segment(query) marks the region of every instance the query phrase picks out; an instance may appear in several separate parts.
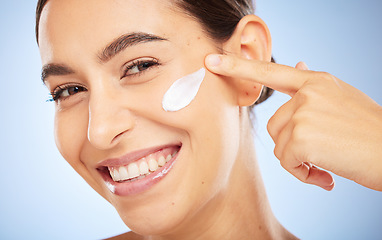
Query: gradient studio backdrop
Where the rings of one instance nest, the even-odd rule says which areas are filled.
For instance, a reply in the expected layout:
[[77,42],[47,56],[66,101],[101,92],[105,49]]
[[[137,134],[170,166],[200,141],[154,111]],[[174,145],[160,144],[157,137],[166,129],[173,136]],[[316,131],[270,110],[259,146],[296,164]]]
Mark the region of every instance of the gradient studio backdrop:
[[[0,27],[1,31],[0,46],[0,75],[2,90],[0,95],[1,123],[0,148],[1,158],[0,239],[71,239],[100,239],[124,232],[128,230],[112,207],[89,187],[62,158],[56,149],[53,136],[53,104],[44,102],[48,96],[48,92],[40,81],[40,59],[34,36],[34,15],[36,0],[18,0],[8,1],[2,0],[0,8]],[[327,71],[342,79],[365,92],[382,105],[381,61],[382,51],[381,41],[382,33],[382,2],[377,0],[319,1],[287,0],[257,0],[257,14],[262,17],[269,26],[273,37],[273,53],[278,62],[293,66],[300,60],[305,60],[311,69]],[[289,98],[281,94],[275,94],[271,99],[257,108],[257,150],[264,180],[272,207],[276,216],[286,228],[302,239],[382,239],[382,193],[367,189],[343,178],[336,176],[336,188],[331,192],[327,192],[317,187],[301,183],[281,168],[277,159],[273,158],[273,144],[266,132],[266,122],[279,106]]]

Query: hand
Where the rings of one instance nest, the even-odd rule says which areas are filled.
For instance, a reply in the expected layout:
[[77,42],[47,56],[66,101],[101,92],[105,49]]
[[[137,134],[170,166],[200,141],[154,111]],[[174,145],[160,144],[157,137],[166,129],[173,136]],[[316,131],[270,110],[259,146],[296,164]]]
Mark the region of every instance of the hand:
[[309,71],[304,63],[298,63],[295,68],[273,63],[243,59],[235,56],[221,55],[209,55],[206,59],[206,66],[211,72],[221,75],[264,85],[292,96],[290,100],[278,109],[268,124],[268,131],[275,143],[275,155],[286,170],[303,182],[316,185],[328,190],[333,189],[334,185],[333,177],[325,169],[356,182],[366,187],[382,191],[382,107],[362,92],[329,74],[322,72]]

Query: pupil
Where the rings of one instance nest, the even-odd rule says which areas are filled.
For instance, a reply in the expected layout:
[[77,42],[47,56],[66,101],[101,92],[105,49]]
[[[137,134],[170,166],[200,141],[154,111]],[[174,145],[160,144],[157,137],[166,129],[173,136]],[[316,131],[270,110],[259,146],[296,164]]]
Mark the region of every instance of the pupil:
[[150,67],[152,65],[150,63],[146,62],[147,63],[143,63],[139,66],[139,70],[142,71]]
[[73,87],[69,89],[68,88],[69,95],[71,95],[75,94],[79,92],[79,87]]

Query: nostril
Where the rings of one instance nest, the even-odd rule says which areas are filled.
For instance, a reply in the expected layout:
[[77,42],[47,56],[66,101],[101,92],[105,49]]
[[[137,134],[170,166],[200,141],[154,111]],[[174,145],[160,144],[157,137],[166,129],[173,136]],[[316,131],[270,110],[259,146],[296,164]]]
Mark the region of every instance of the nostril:
[[118,141],[127,131],[128,130],[124,131],[115,136],[112,140],[111,143],[112,144]]

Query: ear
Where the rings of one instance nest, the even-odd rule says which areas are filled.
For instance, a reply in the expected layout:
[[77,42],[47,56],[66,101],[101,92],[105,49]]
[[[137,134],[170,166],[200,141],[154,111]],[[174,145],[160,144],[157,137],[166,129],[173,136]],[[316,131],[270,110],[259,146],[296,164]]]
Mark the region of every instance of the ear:
[[[226,53],[235,54],[247,59],[255,59],[265,61],[271,61],[272,46],[270,33],[268,28],[261,18],[254,15],[247,15],[241,19],[230,39],[223,44],[223,49]],[[249,106],[255,103],[260,96],[263,85],[239,79],[230,79],[237,96],[237,102],[239,106]]]

